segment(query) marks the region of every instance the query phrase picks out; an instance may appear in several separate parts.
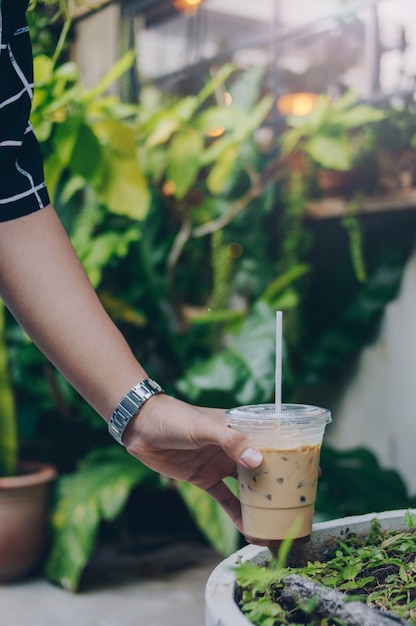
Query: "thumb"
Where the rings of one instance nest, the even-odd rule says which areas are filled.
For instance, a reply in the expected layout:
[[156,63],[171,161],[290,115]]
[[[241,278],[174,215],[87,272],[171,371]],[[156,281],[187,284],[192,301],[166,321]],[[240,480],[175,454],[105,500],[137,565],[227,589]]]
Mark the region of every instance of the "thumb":
[[[263,455],[243,434],[226,425],[223,421],[223,412],[218,411],[216,416],[212,411],[205,411],[210,413],[210,417],[216,417],[217,419],[210,422],[212,429],[210,434],[206,431],[204,436],[211,439],[210,443],[218,445],[223,449],[228,456],[236,462],[248,468],[253,469],[259,466],[263,460]],[[207,428],[207,421],[205,425]]]
[[238,460],[240,463],[248,468],[253,469],[257,467],[262,463],[263,459],[263,455],[258,449],[253,447],[250,444],[243,452],[240,456]]

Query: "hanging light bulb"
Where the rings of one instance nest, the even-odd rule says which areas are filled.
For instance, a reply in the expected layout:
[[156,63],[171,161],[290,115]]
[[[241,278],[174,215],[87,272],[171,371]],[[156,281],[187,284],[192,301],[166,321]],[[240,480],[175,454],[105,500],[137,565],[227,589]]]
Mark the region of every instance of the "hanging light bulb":
[[173,5],[177,11],[189,14],[195,13],[197,11],[203,0],[173,0]]
[[277,110],[283,115],[292,115],[301,117],[310,114],[315,107],[320,96],[316,93],[303,92],[299,93],[291,93],[280,96],[277,102]]

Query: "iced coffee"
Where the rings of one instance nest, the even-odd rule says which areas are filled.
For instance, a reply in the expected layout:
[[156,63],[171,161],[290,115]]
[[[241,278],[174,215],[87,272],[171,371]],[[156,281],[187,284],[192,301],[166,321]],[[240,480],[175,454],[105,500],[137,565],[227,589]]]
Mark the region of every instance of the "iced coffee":
[[294,539],[307,539],[311,534],[317,486],[320,451],[325,426],[331,419],[329,411],[307,405],[293,405],[285,404],[277,414],[274,405],[257,405],[233,409],[227,413],[230,426],[243,432],[263,453],[263,461],[260,467],[252,470],[239,466],[238,471],[239,496],[242,508],[243,528],[247,541],[258,545],[277,546],[288,536]]

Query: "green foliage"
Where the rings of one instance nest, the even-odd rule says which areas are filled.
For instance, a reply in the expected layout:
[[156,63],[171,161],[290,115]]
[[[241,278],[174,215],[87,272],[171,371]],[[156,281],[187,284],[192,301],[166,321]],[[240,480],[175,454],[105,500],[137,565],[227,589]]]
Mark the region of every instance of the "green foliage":
[[[111,314],[129,327],[143,328],[146,338],[139,332],[132,342],[144,346],[148,338],[160,335],[168,358],[176,367],[193,352],[196,338],[178,343],[167,310],[179,320],[184,316],[186,301],[192,289],[187,284],[185,293],[178,294],[179,276],[187,266],[187,255],[204,249],[203,236],[196,234],[194,244],[189,238],[177,243],[184,223],[196,227],[222,218],[229,202],[238,204],[236,215],[251,206],[261,210],[270,200],[260,198],[270,181],[249,192],[250,178],[260,165],[259,154],[252,141],[253,132],[267,114],[272,103],[268,97],[248,108],[227,108],[206,102],[233,72],[232,66],[226,66],[196,95],[172,102],[155,104],[152,94],[144,93],[140,105],[127,105],[105,94],[106,88],[128,68],[134,58],[128,53],[94,89],[86,90],[79,85],[77,68],[71,62],[56,66],[54,59],[41,54],[35,59],[36,95],[33,108],[33,125],[42,144],[48,187],[85,269]],[[109,480],[102,498],[98,496],[97,484],[110,473],[112,464],[105,458],[91,466],[89,460],[75,473],[60,480],[53,510],[54,531],[51,555],[46,569],[48,577],[72,589],[76,589],[95,542],[99,522],[120,513],[128,490],[136,483],[129,466],[113,467],[114,475],[124,482],[123,498],[117,498],[118,482]],[[220,507],[203,492],[183,484],[179,489],[186,504],[211,543],[225,554],[235,548],[238,534]],[[197,315],[195,325],[202,328],[202,344],[209,345],[209,336],[218,320],[230,330],[245,317],[238,311],[227,311],[229,289],[221,261],[215,262],[212,252],[213,273],[208,276],[207,295],[212,281],[216,285],[215,308],[211,315]],[[218,234],[222,259],[233,236],[222,237],[222,227],[214,226],[213,241]],[[219,137],[210,136],[219,123],[225,128]],[[112,497],[119,504],[109,512],[105,505]],[[195,202],[195,197],[205,199],[211,193],[211,205]],[[163,194],[166,184],[172,185],[172,195]],[[229,257],[229,278],[236,271]],[[168,209],[174,219],[164,219]],[[172,196],[177,204],[170,208]],[[149,472],[143,479],[152,479]],[[201,291],[195,299],[199,304]],[[112,282],[116,271],[119,278]],[[74,501],[68,496],[76,493]]]
[[16,475],[17,470],[18,450],[16,409],[9,371],[9,361],[6,341],[5,320],[5,308],[3,303],[0,299],[0,476],[9,476]]
[[[240,537],[239,532],[234,524],[224,510],[216,504],[216,502],[203,491],[191,484],[182,481],[177,484],[179,492],[191,515],[203,534],[216,551],[224,555],[228,555],[238,548]],[[233,488],[229,481],[230,488]]]
[[336,450],[325,444],[322,449],[320,463],[322,470],[322,475],[319,480],[316,507],[316,521],[366,513],[407,508],[416,505],[415,498],[410,496],[404,482],[399,473],[393,470],[383,468],[373,453],[367,449],[359,448],[348,450]]
[[[133,53],[126,54],[93,89],[82,88],[75,63],[57,63],[63,44],[62,36],[56,52],[35,56],[36,87],[32,123],[41,142],[49,191],[77,252],[101,300],[150,374],[164,381],[165,388],[191,402],[221,406],[272,400],[274,392],[275,309],[285,310],[285,328],[283,397],[296,401],[306,386],[319,384],[369,341],[385,306],[397,291],[406,254],[390,254],[390,244],[366,266],[368,280],[357,285],[346,244],[338,246],[348,252],[335,286],[326,282],[328,269],[322,272],[313,255],[328,248],[315,240],[303,219],[308,190],[304,176],[287,175],[275,145],[268,151],[257,144],[255,131],[264,124],[273,104],[268,96],[261,99],[263,72],[257,68],[238,74],[230,64],[220,67],[199,93],[179,98],[168,98],[152,88],[143,89],[138,104],[128,104],[106,94],[109,85],[118,80],[134,61]],[[76,589],[94,544],[100,520],[109,519],[121,512],[128,490],[139,480],[154,481],[156,477],[130,458],[125,462],[99,454],[93,464],[89,456],[79,472],[60,480],[54,511],[54,535],[47,576]],[[45,377],[45,364],[9,325],[8,334],[14,379],[18,382],[19,404],[23,411],[35,404],[53,443],[56,431],[76,415],[95,435],[81,450],[102,446],[105,425],[86,410],[59,375]],[[345,138],[365,121],[375,122],[382,115],[355,103],[350,94],[332,105],[323,98],[315,118],[294,123],[290,150],[309,143],[309,132],[323,131],[325,152],[336,139],[341,144],[337,165],[346,165]],[[196,488],[181,484],[178,489],[193,518],[214,547],[225,554],[234,550],[238,534],[217,504]],[[69,505],[71,494],[88,522],[83,529]],[[95,499],[92,485],[112,473],[105,491]],[[78,467],[81,451],[67,451],[66,467]],[[226,107],[220,96],[225,90],[233,95],[233,104]],[[308,148],[319,157],[319,142],[315,139]],[[350,221],[352,239],[357,243],[357,231]],[[43,416],[54,411],[54,426]],[[321,508],[331,515],[329,503]]]
[[272,400],[274,392],[275,333],[275,309],[265,302],[260,300],[253,306],[249,316],[245,319],[239,331],[233,335],[230,345],[210,358],[188,369],[184,378],[177,381],[177,387],[182,394],[197,404],[213,403],[220,406],[222,401],[225,406]]
[[[314,562],[308,562],[306,566],[296,568],[283,566],[279,563],[273,561],[266,566],[257,566],[246,562],[237,567],[237,582],[241,599],[239,604],[249,621],[257,626],[275,626],[279,624],[307,624],[311,626],[323,626],[336,621],[329,618],[320,617],[314,613],[314,603],[301,604],[288,608],[280,599],[286,576],[295,573],[315,582],[351,595],[351,599],[359,599],[369,605],[414,623],[416,615],[416,602],[414,590],[414,583],[416,540],[414,529],[407,531],[383,531],[375,518],[369,533],[363,537],[358,537],[351,533],[344,541],[339,541],[332,554]],[[406,518],[414,517],[414,513],[408,511]]]
[[94,548],[99,525],[102,520],[109,521],[114,520],[121,512],[133,487],[146,479],[156,483],[156,478],[153,472],[132,457],[122,447],[112,447],[95,451],[89,454],[78,471],[70,475],[60,477],[56,488],[54,509],[52,519],[52,548],[46,567],[46,573],[50,580],[60,584],[67,589],[74,591],[78,588],[83,570]]
[[[350,170],[359,155],[362,159],[363,153],[363,146],[362,139],[367,131],[367,125],[381,121],[385,116],[384,112],[371,106],[359,103],[356,94],[349,90],[333,102],[327,95],[321,95],[316,106],[310,114],[302,117],[289,116],[286,121],[290,127],[281,137],[282,148],[284,154],[290,154],[295,151],[300,150],[307,154],[315,163],[325,168],[339,170]],[[355,130],[355,135],[351,133]]]

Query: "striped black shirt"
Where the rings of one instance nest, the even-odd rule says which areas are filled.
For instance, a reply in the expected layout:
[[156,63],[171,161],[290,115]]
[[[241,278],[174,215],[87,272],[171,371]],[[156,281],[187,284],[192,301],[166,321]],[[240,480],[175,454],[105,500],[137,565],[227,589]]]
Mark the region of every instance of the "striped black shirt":
[[49,199],[44,180],[41,152],[29,120],[33,95],[33,64],[30,38],[26,18],[26,11],[29,0],[0,0],[0,221],[5,221],[29,214],[49,204]]

